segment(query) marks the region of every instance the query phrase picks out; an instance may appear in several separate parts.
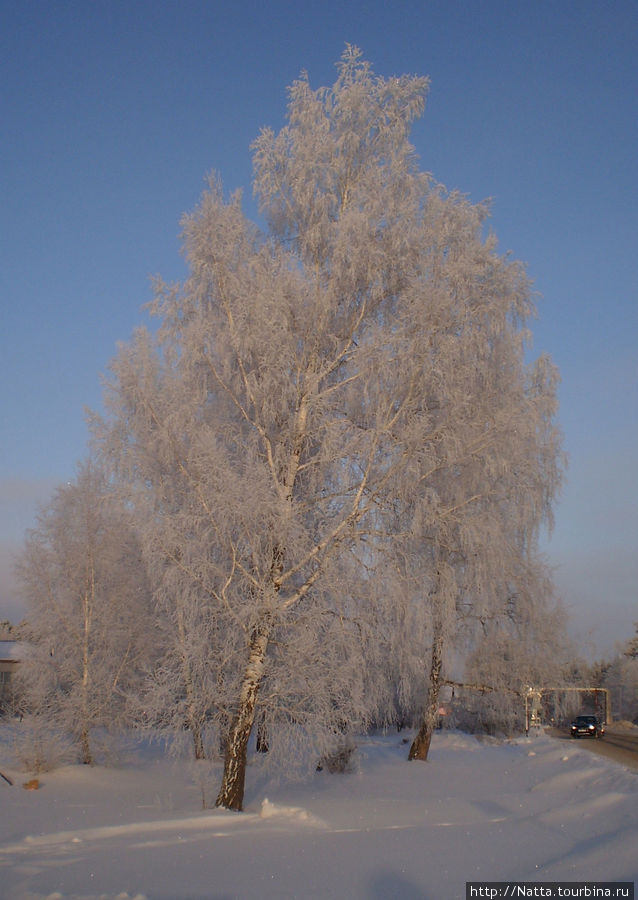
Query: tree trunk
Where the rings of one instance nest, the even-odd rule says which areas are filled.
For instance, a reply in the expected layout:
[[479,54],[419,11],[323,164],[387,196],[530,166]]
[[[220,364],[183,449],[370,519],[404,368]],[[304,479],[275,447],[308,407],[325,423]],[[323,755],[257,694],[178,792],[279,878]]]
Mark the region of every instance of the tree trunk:
[[90,643],[92,618],[95,596],[95,575],[92,552],[91,550],[87,564],[87,572],[83,603],[83,614],[84,622],[82,650],[82,687],[81,714],[82,718],[80,736],[82,763],[88,765],[94,765],[94,759],[91,751],[89,735],[90,727],[90,699],[89,695],[90,685]]
[[267,730],[263,715],[262,715],[257,725],[256,742],[256,751],[262,753],[267,753],[269,750],[269,744]]
[[263,673],[269,634],[268,624],[264,624],[256,630],[250,644],[250,655],[244,674],[240,693],[239,706],[230,728],[227,741],[222,784],[216,802],[216,806],[238,811],[242,809],[243,801],[248,743],[254,722],[259,688]]
[[441,624],[437,622],[433,638],[430,676],[426,704],[422,716],[419,730],[410,748],[408,759],[412,760],[416,759],[426,761],[428,756],[432,734],[437,720],[437,713],[439,706],[439,693],[440,689],[443,647],[443,637]]
[[196,760],[201,760],[205,758],[205,751],[200,727],[197,723],[188,724],[192,735],[193,743],[194,756]]
[[187,644],[183,610],[178,606],[177,622],[182,662],[182,675],[186,696],[186,726],[192,735],[194,756],[197,761],[205,758],[205,753],[200,723],[197,714],[195,696],[195,688],[187,652]]
[[88,727],[82,727],[80,738],[81,750],[81,758],[82,764],[93,766],[94,764],[94,760],[90,746],[89,731]]
[[188,665],[184,662],[186,697],[187,702],[186,704],[187,714],[186,723],[188,728],[191,733],[193,741],[194,756],[196,760],[201,760],[205,758],[205,753],[202,734],[200,724],[196,713],[194,695],[194,688]]

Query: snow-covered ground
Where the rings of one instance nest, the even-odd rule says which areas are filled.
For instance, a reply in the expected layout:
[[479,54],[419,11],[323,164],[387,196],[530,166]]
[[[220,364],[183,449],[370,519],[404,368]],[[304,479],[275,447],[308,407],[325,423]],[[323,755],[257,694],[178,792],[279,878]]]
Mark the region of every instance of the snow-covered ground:
[[111,768],[66,767],[42,776],[40,790],[23,790],[24,775],[8,765],[0,742],[0,769],[15,780],[13,788],[0,779],[0,896],[5,900],[33,900],[37,898],[137,898],[183,900],[194,898],[425,898],[440,900],[464,897],[467,880],[568,881],[635,881],[638,875],[638,773],[590,753],[583,745],[541,736],[499,744],[456,733],[436,733],[428,763],[406,762],[407,747],[396,733],[360,741],[355,772],[343,776],[319,772],[305,783],[271,782],[256,762],[250,767],[244,814],[202,809],[201,791],[187,765],[163,758],[156,747],[126,751]]

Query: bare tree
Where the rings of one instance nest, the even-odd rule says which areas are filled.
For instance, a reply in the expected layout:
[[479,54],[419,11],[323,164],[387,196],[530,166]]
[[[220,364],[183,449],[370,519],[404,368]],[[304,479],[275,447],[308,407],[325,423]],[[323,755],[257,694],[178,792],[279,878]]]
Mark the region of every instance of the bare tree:
[[120,503],[101,472],[92,461],[79,466],[76,482],[60,487],[38,518],[38,526],[27,534],[25,548],[17,567],[24,598],[29,602],[28,650],[20,672],[25,685],[24,699],[29,710],[46,717],[73,736],[83,763],[94,763],[91,733],[97,727],[111,728],[117,721],[127,691],[136,680],[141,653],[148,649],[149,596],[140,549],[129,513]]
[[[486,486],[480,476],[499,463],[499,440],[516,432],[502,427],[500,405],[490,410],[488,399],[506,383],[509,358],[502,349],[513,336],[517,365],[521,339],[514,327],[531,311],[528,285],[520,266],[496,255],[494,241],[481,239],[486,211],[444,190],[419,170],[408,136],[411,123],[423,110],[427,79],[414,77],[379,79],[355,48],[346,48],[334,87],[312,90],[305,76],[291,86],[287,125],[277,134],[265,129],[254,143],[255,188],[269,228],[264,235],[242,215],[239,195],[227,201],[214,178],[196,211],[183,219],[185,248],[191,275],[182,287],[159,286],[152,310],[162,321],[156,337],[141,329],[114,361],[106,398],[109,416],[95,426],[104,451],[112,456],[143,514],[145,552],[178,621],[183,605],[195,598],[209,643],[216,705],[226,720],[226,763],[217,805],[242,808],[247,746],[259,710],[271,724],[269,737],[310,742],[316,752],[335,746],[347,729],[380,714],[391,693],[382,661],[383,629],[393,621],[404,580],[393,575],[407,551],[405,532],[436,543],[435,557],[449,552],[442,537],[459,508],[490,504],[496,472]],[[450,486],[465,468],[475,473],[458,496]],[[415,491],[421,499],[414,523],[405,524]],[[474,544],[463,536],[458,551],[467,555]],[[540,441],[530,442],[529,455],[539,452]]]

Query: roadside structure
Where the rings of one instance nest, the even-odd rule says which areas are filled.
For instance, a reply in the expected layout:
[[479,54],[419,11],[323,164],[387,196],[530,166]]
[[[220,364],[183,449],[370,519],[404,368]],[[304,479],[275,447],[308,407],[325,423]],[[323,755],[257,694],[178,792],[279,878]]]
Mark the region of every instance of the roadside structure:
[[0,711],[4,702],[9,695],[11,681],[20,663],[22,656],[22,645],[19,641],[13,640],[0,640]]

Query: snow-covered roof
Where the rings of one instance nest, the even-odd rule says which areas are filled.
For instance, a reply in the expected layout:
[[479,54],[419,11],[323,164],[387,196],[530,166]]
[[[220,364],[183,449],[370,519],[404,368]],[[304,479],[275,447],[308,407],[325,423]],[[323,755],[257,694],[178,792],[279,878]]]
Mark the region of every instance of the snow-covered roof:
[[16,641],[0,641],[0,661],[13,661],[17,662],[23,658],[23,648],[20,642]]

